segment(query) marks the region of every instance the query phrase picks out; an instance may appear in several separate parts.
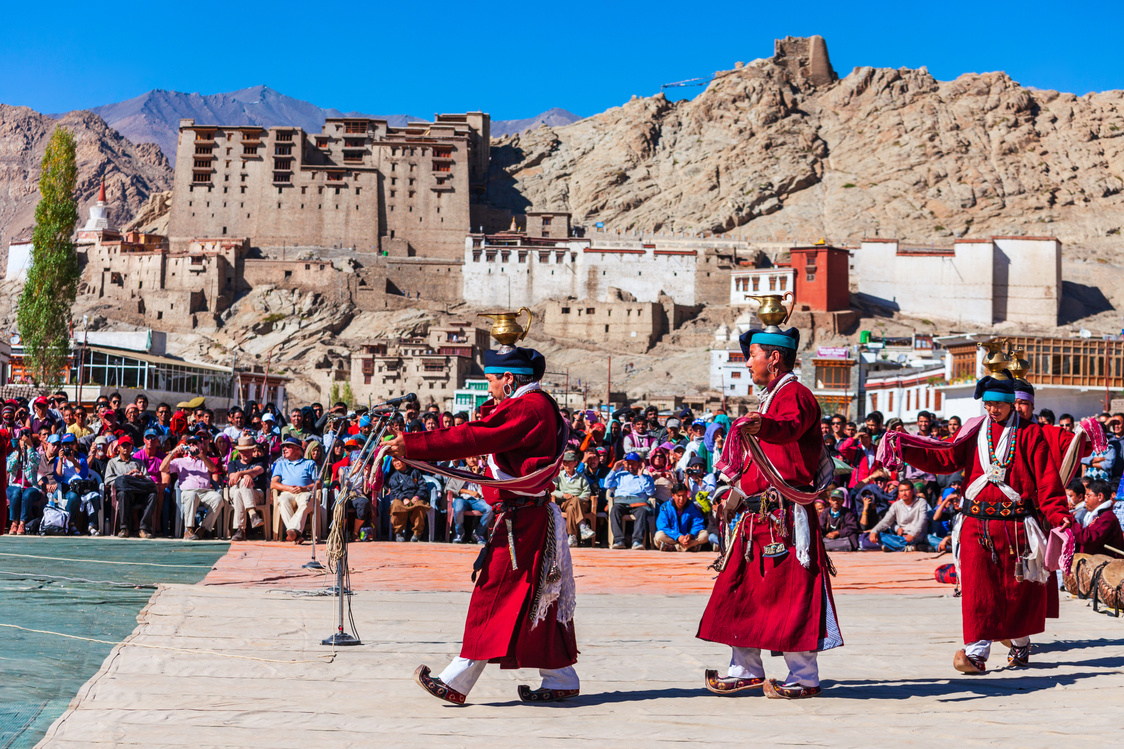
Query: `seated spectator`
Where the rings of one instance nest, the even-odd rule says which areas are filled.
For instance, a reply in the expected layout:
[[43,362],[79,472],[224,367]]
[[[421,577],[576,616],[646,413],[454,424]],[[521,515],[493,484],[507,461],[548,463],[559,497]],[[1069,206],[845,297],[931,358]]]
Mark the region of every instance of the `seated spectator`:
[[584,541],[590,540],[594,533],[588,522],[584,519],[586,513],[590,511],[592,492],[591,486],[585,475],[577,470],[580,461],[577,451],[569,450],[563,454],[562,469],[555,481],[555,488],[552,494],[553,499],[560,507],[567,524],[568,546],[577,547],[579,536]]
[[679,481],[677,475],[669,466],[669,454],[667,449],[661,446],[653,449],[648,458],[648,474],[652,477],[654,484],[654,493],[652,498],[655,503],[657,509],[672,498],[672,489]]
[[131,439],[134,445],[138,445],[143,444],[143,437],[145,430],[145,425],[141,418],[139,408],[134,404],[129,404],[125,409],[125,421],[121,424],[121,428]]
[[1080,522],[1072,528],[1077,552],[1087,554],[1102,554],[1115,557],[1124,557],[1124,533],[1118,520],[1112,510],[1114,499],[1113,488],[1109,482],[1099,479],[1091,482],[1086,491],[1085,506],[1086,510]]
[[221,432],[228,437],[232,444],[238,444],[245,427],[245,415],[241,408],[234,406],[228,412],[227,416],[228,422],[228,426]]
[[[205,539],[215,526],[221,505],[224,500],[221,492],[214,490],[211,475],[219,470],[202,449],[198,434],[189,434],[185,439],[163,458],[160,468],[162,473],[177,474],[180,493],[180,501],[184,527],[184,538],[192,541]],[[206,505],[207,511],[201,527],[195,528],[196,514],[200,503]]]
[[669,417],[666,422],[664,430],[660,437],[661,443],[671,443],[674,445],[685,445],[687,441],[686,436],[682,434],[681,427],[681,420],[675,417]]
[[[58,486],[60,495],[64,495],[66,509],[70,516],[71,531],[76,535],[80,535],[78,518],[83,512],[86,516],[89,535],[96,536],[100,532],[97,526],[97,518],[100,507],[100,497],[96,495],[97,487],[96,481],[91,480],[86,457],[77,450],[77,440],[72,433],[64,433],[59,440],[59,451],[55,461],[55,480]],[[56,434],[52,438],[60,436]]]
[[411,542],[420,542],[426,525],[426,518],[431,505],[426,500],[430,495],[430,489],[425,481],[421,471],[406,464],[398,458],[392,458],[392,464],[394,471],[386,482],[386,496],[390,501],[390,518],[395,541],[404,543],[407,524],[412,527]]
[[647,419],[642,415],[634,418],[632,422],[632,431],[623,437],[623,450],[627,453],[636,453],[642,460],[646,460],[649,454],[655,445],[655,437],[648,433]]
[[691,499],[690,492],[684,484],[678,483],[673,486],[671,499],[660,507],[657,519],[657,528],[654,538],[655,546],[663,551],[674,551],[687,552],[709,542],[705,516]]
[[67,431],[73,434],[79,439],[91,435],[93,432],[87,424],[87,413],[84,407],[80,406],[71,410],[73,420],[67,428]]
[[617,462],[605,480],[605,488],[614,490],[613,506],[610,512],[610,521],[614,538],[613,549],[625,549],[623,523],[623,515],[632,513],[634,520],[632,549],[642,549],[651,509],[649,502],[654,493],[654,483],[651,477],[641,473],[642,464],[640,455],[636,453],[628,453],[623,460]]
[[956,516],[959,512],[962,495],[962,480],[958,474],[956,479],[943,493],[934,510],[931,518],[928,537],[929,545],[939,551],[951,550],[951,535]]
[[290,412],[290,424],[280,431],[282,438],[286,438],[293,437],[303,442],[312,436],[312,432],[307,428],[304,422],[304,415],[302,409],[298,408],[293,408]]
[[1085,510],[1086,484],[1081,479],[1073,478],[1065,489],[1068,506],[1076,521],[1080,523],[1083,517]]
[[92,473],[97,474],[97,476],[104,478],[108,461],[113,457],[109,453],[109,439],[105,436],[98,436],[93,441],[88,458],[88,466]]
[[249,434],[244,434],[238,439],[236,452],[232,454],[227,467],[227,479],[231,502],[233,506],[235,531],[231,541],[246,541],[246,522],[248,517],[251,528],[259,528],[264,522],[258,509],[266,504],[268,466],[259,446]]
[[845,489],[837,488],[832,491],[829,496],[829,506],[820,513],[818,518],[824,541],[824,547],[829,551],[858,551],[860,531],[859,520],[855,512],[843,505],[846,494]]
[[157,485],[148,475],[147,467],[133,455],[133,444],[129,437],[123,436],[114,445],[116,454],[106,465],[105,483],[114,487],[117,503],[117,513],[119,528],[117,535],[122,538],[127,538],[132,531],[131,527],[133,512],[136,507],[141,507],[141,516],[135,533],[141,538],[147,539],[152,537],[154,515],[157,504]]
[[713,474],[707,473],[705,459],[700,455],[693,455],[690,460],[683,476],[683,482],[688,489],[692,500],[696,498],[699,492],[706,492],[713,493],[717,487],[716,479]]
[[898,499],[890,507],[886,514],[869,532],[869,542],[880,544],[883,551],[915,551],[917,546],[925,545],[928,526],[928,508],[925,502],[917,498],[915,486],[908,482],[901,482],[898,487]]
[[856,437],[843,440],[837,447],[839,458],[851,466],[852,470],[848,487],[854,489],[862,482],[868,481],[871,474],[877,471],[881,466],[876,457],[877,448],[869,431],[864,429],[857,432]]
[[37,485],[37,475],[41,457],[30,432],[24,431],[20,434],[16,447],[9,452],[7,460],[8,486],[6,490],[11,527],[9,532],[15,535],[26,535],[26,526],[42,515],[42,508],[46,503],[46,497]]
[[278,502],[281,514],[286,530],[286,540],[296,543],[301,543],[305,521],[310,512],[318,480],[319,472],[314,462],[303,457],[303,444],[298,437],[290,435],[282,442],[282,457],[274,463],[272,471],[271,489],[278,492]]
[[169,404],[162,402],[156,406],[155,421],[151,422],[149,428],[154,429],[160,432],[162,436],[167,436],[170,431],[170,426],[172,415],[172,411]]
[[[451,479],[446,488],[453,495],[453,514],[454,530],[453,543],[465,542],[464,515],[469,510],[482,513],[481,520],[474,534],[478,543],[482,545],[487,541],[487,532],[490,527],[494,514],[491,506],[483,498],[481,486],[476,483],[463,481],[459,479]],[[465,459],[466,469],[474,473],[483,474],[484,468],[482,459],[477,456],[470,456]]]

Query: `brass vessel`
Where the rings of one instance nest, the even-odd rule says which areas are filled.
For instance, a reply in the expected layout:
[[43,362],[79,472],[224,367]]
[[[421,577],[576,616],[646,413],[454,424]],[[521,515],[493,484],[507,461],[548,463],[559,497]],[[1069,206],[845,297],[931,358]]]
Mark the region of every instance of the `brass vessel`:
[[[748,297],[760,303],[756,315],[765,326],[765,332],[775,333],[780,332],[779,326],[787,321],[791,315],[795,305],[795,298],[793,292],[787,291],[784,295],[772,294],[753,296]],[[784,304],[785,299],[790,299],[787,308]]]
[[1011,349],[1008,354],[1009,360],[1008,368],[1014,378],[1019,379],[1026,379],[1030,372],[1032,364],[1024,357],[1025,351],[1020,349]]
[[[513,348],[515,343],[524,339],[530,328],[533,318],[531,311],[525,307],[521,307],[518,311],[499,311],[479,314],[476,316],[491,318],[493,322],[491,336],[500,344],[499,351],[504,352]],[[517,319],[522,313],[526,313],[526,322],[521,327]]]
[[1011,371],[1012,362],[1004,351],[1005,344],[1009,341],[1005,338],[997,338],[989,341],[977,343],[977,348],[984,348],[987,353],[982,363],[990,376],[997,379],[1010,379],[1005,370]]

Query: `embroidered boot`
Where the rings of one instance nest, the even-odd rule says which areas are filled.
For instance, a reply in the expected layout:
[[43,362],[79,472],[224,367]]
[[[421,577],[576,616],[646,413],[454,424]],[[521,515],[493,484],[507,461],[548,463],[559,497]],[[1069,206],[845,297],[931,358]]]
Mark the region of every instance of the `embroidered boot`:
[[519,685],[518,692],[521,701],[526,703],[539,702],[552,702],[565,700],[578,696],[580,689],[575,689],[565,690],[541,688],[533,691],[528,685]]
[[466,696],[449,687],[438,678],[431,677],[429,666],[421,665],[414,671],[414,679],[417,684],[432,695],[438,698],[457,705],[465,705]]
[[732,677],[719,677],[717,670],[705,670],[705,687],[712,693],[723,696],[732,696],[743,692],[759,690],[766,679],[760,677],[750,677],[746,678]]
[[955,654],[953,666],[956,670],[966,674],[982,674],[986,672],[986,660],[977,657],[967,655],[965,650],[961,649]]
[[787,700],[811,698],[818,696],[822,693],[822,688],[818,686],[805,686],[800,684],[788,685],[782,683],[776,679],[768,679],[763,686],[764,695],[770,699],[783,699]]

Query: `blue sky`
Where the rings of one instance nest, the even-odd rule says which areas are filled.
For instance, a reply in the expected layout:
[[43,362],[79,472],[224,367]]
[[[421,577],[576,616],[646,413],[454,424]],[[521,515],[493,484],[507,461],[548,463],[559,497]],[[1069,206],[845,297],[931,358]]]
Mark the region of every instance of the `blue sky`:
[[834,67],[843,77],[856,66],[927,67],[937,79],[948,80],[966,72],[1004,70],[1023,85],[1078,93],[1124,88],[1124,47],[1119,41],[1124,4],[1118,2],[1066,2],[823,3],[653,2],[490,3],[433,1],[426,3],[220,3],[203,1],[180,3],[8,3],[5,9],[5,34],[0,49],[0,103],[29,106],[42,112],[58,112],[128,99],[155,88],[212,94],[262,84],[321,106],[379,114],[405,113],[426,117],[437,111],[485,110],[498,119],[522,118],[556,106],[586,117],[638,95],[654,95],[662,83],[702,76],[771,54],[774,37],[819,34],[826,38]]

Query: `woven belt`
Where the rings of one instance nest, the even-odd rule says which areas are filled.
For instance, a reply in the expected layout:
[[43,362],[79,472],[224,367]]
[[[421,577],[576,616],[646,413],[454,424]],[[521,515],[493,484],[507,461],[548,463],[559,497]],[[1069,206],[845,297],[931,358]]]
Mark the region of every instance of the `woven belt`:
[[1018,519],[1027,515],[1029,511],[1024,500],[1020,498],[1018,501],[1007,499],[994,502],[977,498],[973,500],[968,500],[962,510],[963,514],[974,517],[988,519]]

